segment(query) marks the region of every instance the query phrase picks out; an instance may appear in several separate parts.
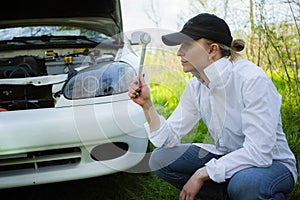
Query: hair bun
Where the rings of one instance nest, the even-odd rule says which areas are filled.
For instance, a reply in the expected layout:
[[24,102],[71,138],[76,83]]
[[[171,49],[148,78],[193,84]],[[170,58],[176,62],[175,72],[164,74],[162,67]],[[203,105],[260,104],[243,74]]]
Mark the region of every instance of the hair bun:
[[245,46],[245,41],[242,39],[234,39],[232,42],[232,43],[231,47],[233,51],[239,52],[243,50]]

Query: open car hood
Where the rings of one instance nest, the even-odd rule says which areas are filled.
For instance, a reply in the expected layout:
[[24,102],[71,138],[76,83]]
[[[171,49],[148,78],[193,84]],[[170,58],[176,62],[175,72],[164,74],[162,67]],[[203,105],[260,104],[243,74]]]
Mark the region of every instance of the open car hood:
[[81,2],[72,2],[57,0],[50,1],[18,1],[20,2],[10,1],[6,2],[6,6],[1,6],[0,19],[0,28],[5,28],[23,25],[24,26],[36,25],[40,24],[47,25],[58,24],[58,22],[62,25],[73,25],[88,28],[102,32],[109,36],[113,36],[122,32],[122,24],[120,0],[88,0]]

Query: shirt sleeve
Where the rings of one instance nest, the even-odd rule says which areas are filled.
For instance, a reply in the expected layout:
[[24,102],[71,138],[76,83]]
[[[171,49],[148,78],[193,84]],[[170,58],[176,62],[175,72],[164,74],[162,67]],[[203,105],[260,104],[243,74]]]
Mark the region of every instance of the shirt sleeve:
[[167,120],[164,117],[160,116],[160,128],[153,132],[148,131],[148,135],[150,140],[154,146],[159,147],[172,147],[180,144],[181,138],[188,133],[189,133],[194,126],[200,118],[200,113],[197,104],[198,100],[194,92],[193,86],[189,82],[185,88],[182,95],[181,94],[180,100],[178,105],[174,111]]
[[213,159],[206,163],[206,168],[210,178],[216,182],[224,182],[226,178],[231,178],[235,173],[243,169],[251,167],[269,167],[272,163],[272,152],[276,142],[276,132],[280,115],[281,98],[271,80],[263,76],[259,76],[245,81],[242,88],[242,97],[244,105],[244,108],[241,113],[242,123],[242,131],[245,137],[242,147],[225,155],[218,159]]

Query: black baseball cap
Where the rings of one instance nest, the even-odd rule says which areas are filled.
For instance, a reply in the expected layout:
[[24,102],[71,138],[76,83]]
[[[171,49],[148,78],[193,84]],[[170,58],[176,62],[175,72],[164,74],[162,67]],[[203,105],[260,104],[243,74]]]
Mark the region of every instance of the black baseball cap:
[[188,21],[185,24],[180,32],[170,33],[172,34],[163,35],[162,38],[163,43],[169,46],[173,46],[177,45],[194,40],[197,40],[201,38],[205,38],[219,43],[224,44],[229,47],[231,46],[232,40],[231,32],[226,22],[222,19],[213,14],[205,13],[201,13],[192,18]]

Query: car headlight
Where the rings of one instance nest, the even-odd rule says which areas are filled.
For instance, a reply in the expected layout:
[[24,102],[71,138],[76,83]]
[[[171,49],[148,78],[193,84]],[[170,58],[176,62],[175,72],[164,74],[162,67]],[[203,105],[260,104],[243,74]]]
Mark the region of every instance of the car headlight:
[[63,95],[68,99],[79,99],[97,97],[127,92],[128,88],[136,74],[134,68],[130,65],[124,62],[107,62],[103,63],[100,63],[94,66],[91,66],[78,72],[78,73],[67,81],[63,88]]

